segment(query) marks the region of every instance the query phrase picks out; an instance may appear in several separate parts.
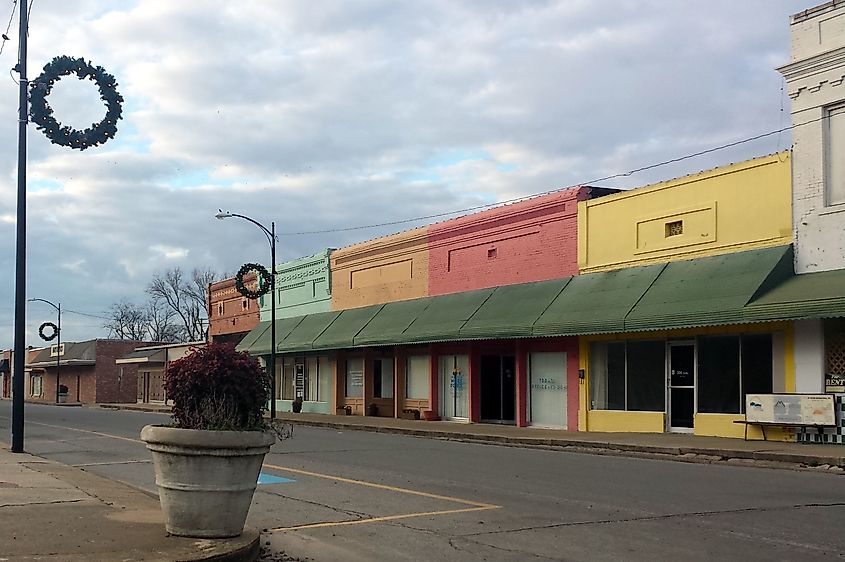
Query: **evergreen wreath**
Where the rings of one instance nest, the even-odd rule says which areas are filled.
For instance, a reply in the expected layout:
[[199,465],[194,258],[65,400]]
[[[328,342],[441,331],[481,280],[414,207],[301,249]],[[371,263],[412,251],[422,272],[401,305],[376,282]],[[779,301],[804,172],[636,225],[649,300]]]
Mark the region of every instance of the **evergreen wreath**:
[[[268,292],[270,290],[271,278],[267,270],[263,265],[255,263],[247,263],[241,267],[235,277],[235,287],[238,292],[245,297],[251,299],[257,299]],[[254,291],[247,288],[244,283],[244,276],[251,271],[255,271],[259,279],[258,288]]]
[[[45,341],[51,341],[57,337],[59,332],[58,328],[55,323],[49,322],[45,322],[40,325],[38,332],[41,338]],[[53,329],[52,334],[48,336],[44,333],[45,328],[49,327]]]
[[[95,66],[81,58],[75,58],[67,56],[57,56],[51,62],[44,66],[42,74],[34,81],[30,82],[30,118],[52,143],[81,150],[102,144],[114,137],[117,131],[117,122],[122,116],[122,107],[123,97],[118,93],[115,77],[107,72],[100,66]],[[89,128],[81,130],[62,125],[53,117],[53,111],[46,98],[51,92],[53,85],[64,76],[76,74],[79,79],[89,79],[97,84],[101,98],[106,104],[107,109],[104,118],[98,123],[93,123]]]

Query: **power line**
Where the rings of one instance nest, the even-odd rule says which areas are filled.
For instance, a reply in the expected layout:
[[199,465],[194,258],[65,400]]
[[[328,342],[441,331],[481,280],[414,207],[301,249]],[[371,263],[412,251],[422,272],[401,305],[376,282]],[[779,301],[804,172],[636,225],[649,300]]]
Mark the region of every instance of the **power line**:
[[106,320],[110,320],[112,319],[104,316],[100,316],[88,313],[81,312],[72,310],[64,310],[63,312],[75,314],[82,316],[99,319]]
[[276,236],[291,236],[345,232],[403,224],[485,209],[517,202],[581,186],[587,186],[614,179],[631,176],[631,175],[697,157],[783,133],[801,126],[812,124],[827,118],[827,115],[814,119],[753,136],[682,156],[666,160],[624,172],[617,173],[603,177],[575,183],[568,186],[523,196],[503,201],[446,212],[400,220],[341,228],[309,231],[291,232],[277,232]]
[[13,7],[5,33],[2,34],[2,43],[0,43],[0,53],[1,55],[5,46],[6,42],[10,40],[8,35],[10,31],[14,16],[17,6],[17,0],[13,0]]

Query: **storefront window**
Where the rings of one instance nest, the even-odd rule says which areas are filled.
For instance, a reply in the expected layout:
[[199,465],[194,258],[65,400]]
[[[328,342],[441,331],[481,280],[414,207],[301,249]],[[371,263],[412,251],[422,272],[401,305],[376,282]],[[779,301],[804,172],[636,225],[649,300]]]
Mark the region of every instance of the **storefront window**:
[[771,334],[755,334],[753,335],[742,335],[741,340],[741,358],[742,390],[740,403],[743,414],[745,403],[744,394],[768,394],[773,392],[773,365],[772,338]]
[[430,373],[429,356],[410,356],[407,358],[406,377],[406,398],[424,400],[429,398],[430,378]]
[[314,377],[315,382],[311,384],[316,384],[315,394],[312,400],[317,401],[324,402],[328,399],[324,395],[327,389],[331,388],[333,379],[333,366],[328,356],[320,356],[318,359],[318,376]]
[[284,363],[282,377],[282,383],[279,390],[281,399],[286,400],[294,400],[295,384],[294,358],[285,358]]
[[42,384],[42,375],[33,375],[31,378],[31,396],[41,396],[43,391]]
[[363,397],[363,359],[357,358],[346,360],[345,396],[349,398],[359,398]]
[[740,376],[740,336],[710,336],[698,338],[698,413],[739,413],[741,409]]
[[845,319],[838,318],[824,320],[825,377],[825,392],[836,393],[845,392]]
[[665,411],[665,342],[661,340],[652,341],[598,342],[591,343],[590,362],[590,388],[592,409],[641,411]]
[[544,352],[546,353],[530,353],[529,358],[529,380],[530,392],[529,414],[532,425],[536,425],[552,427],[566,427],[567,421],[567,353]]
[[665,411],[666,365],[666,343],[660,339],[655,341],[632,341],[627,343],[626,355],[627,389],[626,405],[628,410],[635,411]]
[[394,372],[392,359],[375,359],[373,371],[373,396],[377,398],[393,398],[393,379]]
[[605,410],[625,410],[625,342],[593,342],[590,348],[590,382],[591,404],[592,409]]
[[698,338],[698,413],[744,413],[745,394],[767,394],[773,392],[772,341],[772,334],[753,334],[738,336],[711,336]]

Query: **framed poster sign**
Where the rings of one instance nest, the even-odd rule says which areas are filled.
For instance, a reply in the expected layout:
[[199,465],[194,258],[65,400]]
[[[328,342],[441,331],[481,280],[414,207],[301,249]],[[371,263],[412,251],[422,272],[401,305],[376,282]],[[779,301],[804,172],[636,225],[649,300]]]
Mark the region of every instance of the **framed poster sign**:
[[827,394],[747,394],[746,399],[746,421],[761,423],[819,426],[835,426],[834,396]]

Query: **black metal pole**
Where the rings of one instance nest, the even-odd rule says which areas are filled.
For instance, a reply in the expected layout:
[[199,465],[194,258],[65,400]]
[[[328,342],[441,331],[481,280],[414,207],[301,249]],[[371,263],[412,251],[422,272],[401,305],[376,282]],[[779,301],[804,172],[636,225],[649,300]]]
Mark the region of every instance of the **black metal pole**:
[[276,252],[275,222],[271,222],[271,234],[270,238],[271,252],[271,282],[270,286],[271,298],[271,342],[270,365],[271,387],[271,400],[270,417],[272,421],[276,418],[276,322],[275,311],[276,305],[275,274]]
[[16,453],[24,453],[24,368],[26,356],[25,329],[26,277],[26,128],[28,117],[27,43],[28,23],[28,15],[25,3],[21,3],[19,8],[20,16],[19,36],[20,46],[17,68],[19,79],[18,174],[17,191],[16,250],[14,348],[12,416],[11,433],[11,452]]
[[56,381],[56,403],[59,403],[60,399],[60,369],[61,347],[61,304],[58,302],[57,311],[57,338]]

